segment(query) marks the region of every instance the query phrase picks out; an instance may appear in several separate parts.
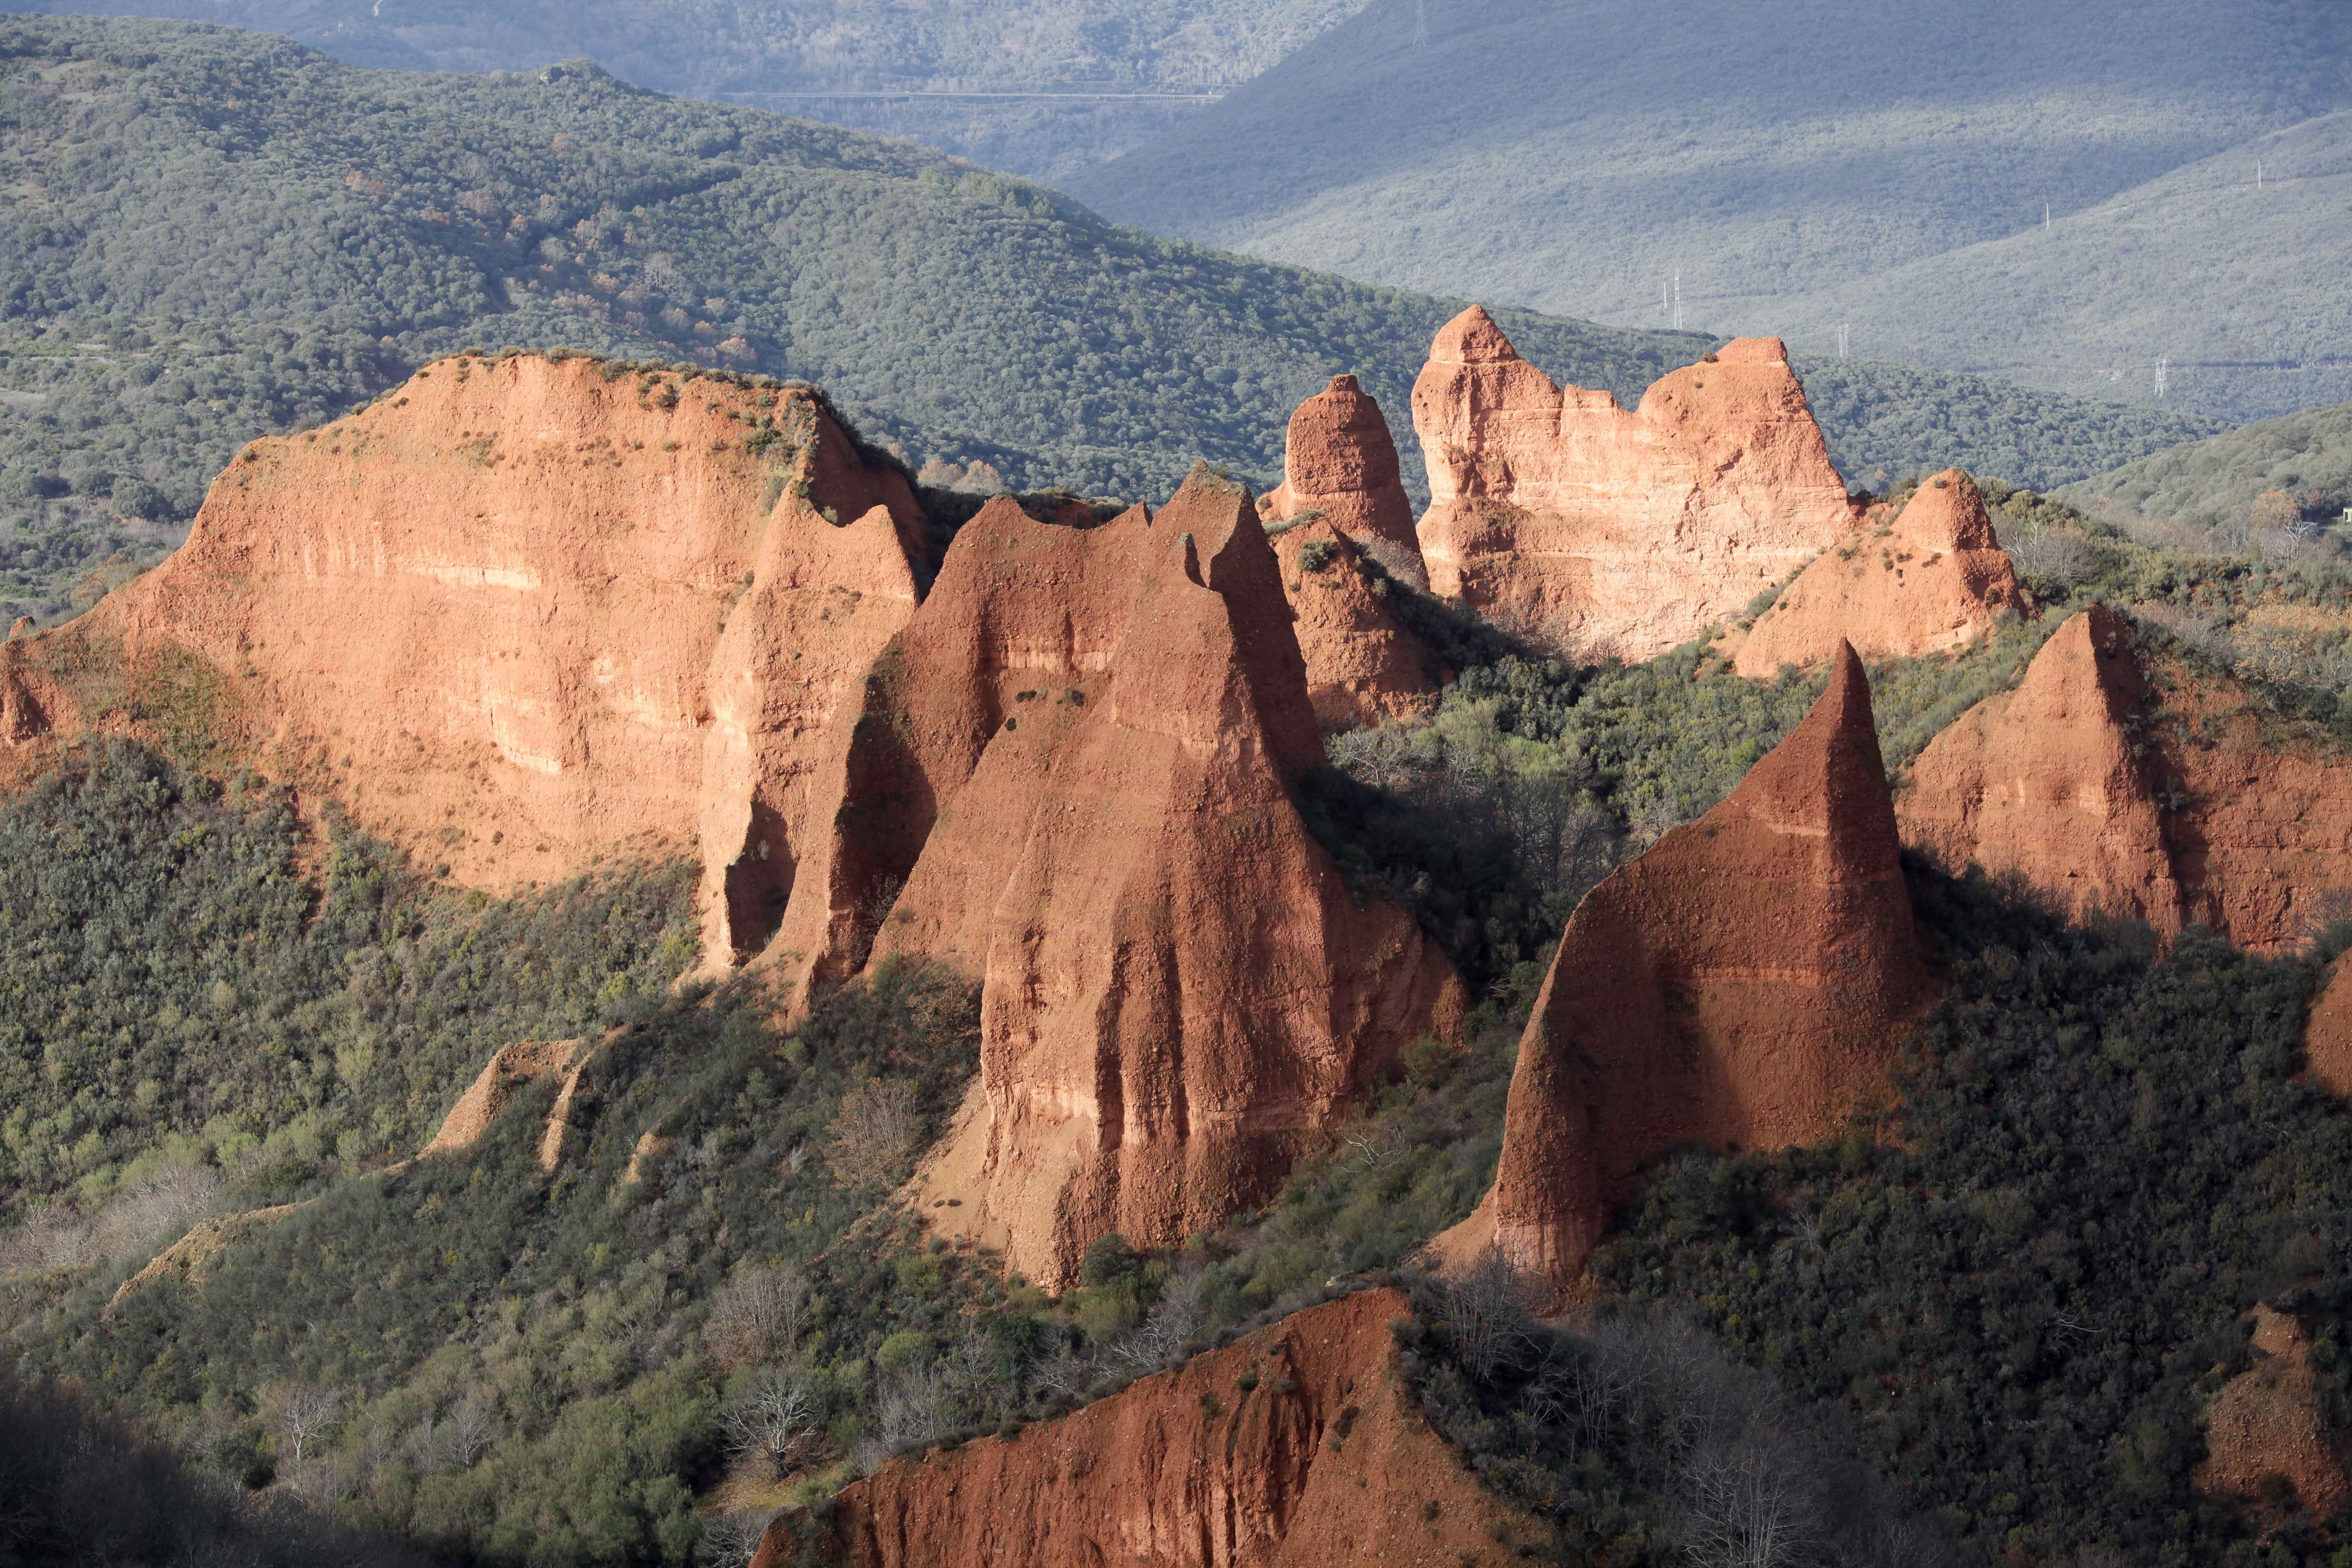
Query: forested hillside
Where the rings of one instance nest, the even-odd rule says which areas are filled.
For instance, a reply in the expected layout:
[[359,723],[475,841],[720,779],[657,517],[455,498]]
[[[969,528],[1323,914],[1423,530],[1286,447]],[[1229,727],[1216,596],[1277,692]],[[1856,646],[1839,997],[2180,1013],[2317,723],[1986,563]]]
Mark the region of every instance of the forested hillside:
[[[1278,472],[1287,416],[1333,373],[1353,369],[1384,405],[1416,486],[1408,395],[1433,332],[1461,304],[1147,238],[1037,187],[957,165],[919,148],[773,114],[660,97],[582,66],[490,77],[417,76],[357,69],[263,35],[168,24],[21,18],[0,25],[0,502],[11,519],[0,598],[55,615],[167,543],[236,447],[256,435],[331,416],[455,348],[561,345],[811,379],[911,467],[1128,497],[1162,497],[1202,458],[1265,481]],[[1959,460],[2042,486],[2104,468],[2215,428],[1883,367],[1823,400],[1834,452],[1856,478]],[[1664,369],[1696,358],[1707,341],[1506,311],[1512,340],[1554,376],[1633,396]]]
[[2352,358],[2343,274],[2340,132],[2310,123],[2352,104],[2344,11],[2277,0],[2105,0],[2057,8],[1980,0],[1921,11],[1832,0],[1704,4],[1666,16],[1627,0],[1381,0],[1223,100],[1121,160],[1070,176],[1066,187],[1108,215],[1171,234],[1404,287],[1441,287],[1622,323],[1670,324],[1677,273],[1685,324],[1723,332],[1775,331],[1805,351],[1832,351],[1844,323],[1855,353],[2020,377],[2032,384],[2153,401],[2155,361],[2169,358],[2171,405],[2248,418],[2347,395],[2303,369]]
[[2065,487],[2060,494],[2078,508],[2128,520],[2171,521],[2245,539],[2268,529],[2339,527],[2352,510],[2352,404],[2340,404],[2248,426],[2200,442],[2187,444]]
[[22,8],[50,13],[182,17],[284,34],[352,64],[406,69],[484,71],[535,68],[551,60],[588,57],[633,84],[696,98],[751,103],[913,138],[997,167],[1042,176],[1109,157],[1213,100],[1215,91],[1254,76],[1360,5],[1363,0],[966,0],[920,6],[833,0],[656,0],[653,5],[535,1],[489,9],[433,0],[39,0]]

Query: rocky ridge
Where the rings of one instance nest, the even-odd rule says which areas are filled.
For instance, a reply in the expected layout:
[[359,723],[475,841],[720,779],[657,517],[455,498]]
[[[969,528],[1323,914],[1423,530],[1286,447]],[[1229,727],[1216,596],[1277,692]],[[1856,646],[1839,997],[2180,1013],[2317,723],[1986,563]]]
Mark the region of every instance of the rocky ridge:
[[2151,642],[2116,612],[2095,604],[2071,619],[2042,647],[2016,689],[1987,699],[1934,739],[1916,760],[1896,807],[1906,842],[1954,875],[1975,864],[1990,873],[2018,875],[2074,919],[2097,914],[2145,921],[2168,938],[2200,921],[2247,949],[2273,950],[2299,943],[2329,918],[2334,894],[2352,882],[2352,754],[2325,737],[2284,735],[2230,677],[2196,669]]
[[1591,892],[1570,920],[1520,1044],[1496,1183],[1476,1215],[1436,1243],[1438,1256],[1457,1263],[1491,1244],[1562,1296],[1573,1290],[1586,1256],[1646,1164],[1680,1144],[1729,1151],[1814,1142],[1890,1098],[1884,1074],[1926,989],[1864,673],[1851,647],[1840,648],[1829,687],[1803,722],[1708,814],[1666,836]]
[[1891,521],[1878,521],[1812,560],[1788,585],[1732,653],[1733,668],[1744,677],[1769,677],[1784,665],[1814,666],[1832,657],[1841,640],[1868,658],[1906,658],[1958,651],[1991,634],[1997,616],[2031,609],[1979,489],[1968,473],[1954,468],[1927,480]]
[[[931,1563],[1010,1562],[1038,1568],[1102,1568],[1169,1563],[1237,1568],[1329,1568],[1369,1562],[1446,1568],[1514,1561],[1512,1521],[1422,1415],[1402,1374],[1388,1324],[1409,1310],[1401,1292],[1376,1289],[1313,1308],[1015,1438],[982,1437],[953,1450],[897,1458],[838,1494],[831,1530],[836,1558],[862,1568],[923,1568]],[[784,1568],[795,1559],[791,1517],[771,1524],[751,1568]]]
[[834,706],[915,606],[922,521],[901,475],[865,464],[828,413],[807,391],[527,356],[441,361],[370,407],[313,432],[254,442],[215,482],[183,550],[68,626],[0,645],[0,728],[26,770],[47,741],[120,727],[229,755],[341,803],[357,822],[464,883],[496,892],[572,874],[600,854],[699,855],[707,956],[722,965],[761,947],[790,887],[817,742]]
[[1462,1011],[1460,985],[1442,954],[1399,909],[1357,900],[1290,804],[1286,789],[1322,757],[1276,561],[1246,490],[1201,468],[1159,513],[1140,506],[1100,526],[1037,522],[1009,499],[992,502],[960,532],[924,605],[875,661],[858,705],[841,714],[824,791],[842,801],[798,880],[768,965],[793,994],[889,958],[942,961],[982,980],[982,1075],[972,1100],[918,1189],[940,1227],[1004,1247],[1010,1265],[1054,1289],[1068,1282],[1087,1245],[1114,1229],[1139,1247],[1167,1245],[1270,1194],[1296,1154],[1405,1046]]
[[1472,306],[1439,331],[1412,393],[1413,425],[1423,451],[1433,500],[1417,529],[1433,591],[1466,603],[1517,633],[1577,656],[1648,658],[1730,617],[1819,552],[1851,540],[1861,523],[1778,339],[1742,339],[1654,383],[1630,412],[1608,392],[1559,386],[1521,357],[1485,310]]

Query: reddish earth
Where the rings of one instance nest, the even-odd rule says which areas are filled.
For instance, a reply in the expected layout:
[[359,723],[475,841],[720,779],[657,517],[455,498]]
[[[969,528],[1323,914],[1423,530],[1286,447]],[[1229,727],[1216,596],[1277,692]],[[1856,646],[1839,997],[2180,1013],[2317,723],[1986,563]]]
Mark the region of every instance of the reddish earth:
[[559,1163],[572,1101],[593,1049],[582,1038],[565,1040],[517,1042],[500,1048],[460,1097],[421,1154],[426,1156],[460,1152],[477,1145],[499,1113],[530,1084],[549,1079],[559,1082],[557,1099],[551,1110],[541,1140],[538,1163],[550,1171]]
[[[1421,1415],[1401,1373],[1388,1324],[1409,1310],[1399,1292],[1370,1290],[1307,1310],[1013,1439],[986,1437],[950,1451],[893,1460],[837,1496],[832,1544],[839,1560],[866,1568],[926,1568],[947,1563],[1017,1563],[1025,1568],[1339,1568],[1370,1563],[1441,1568],[1513,1562],[1517,1542],[1542,1535],[1491,1499]],[[790,1519],[779,1519],[762,1542],[751,1568],[784,1568],[794,1553]]]
[[1354,375],[1334,375],[1327,390],[1307,400],[1296,411],[1288,426],[1284,482],[1260,502],[1260,512],[1271,522],[1284,522],[1317,514],[1358,544],[1391,574],[1419,587],[1428,585],[1412,507],[1402,483],[1398,455],[1378,402],[1361,391]]
[[2326,970],[2322,985],[2311,1003],[2305,1037],[2305,1069],[2312,1079],[2339,1098],[2352,1099],[2352,967],[2339,955]]
[[2017,689],[1982,701],[1931,742],[1915,764],[1897,808],[1906,840],[1954,874],[1974,862],[1991,873],[2019,875],[2072,917],[2102,913],[2146,921],[2167,937],[2200,921],[2248,949],[2295,946],[2330,917],[2336,890],[2352,886],[2352,755],[2331,738],[2271,717],[2228,677],[2193,671],[2103,606],[2093,606],[2063,626],[2036,657]]
[[1274,537],[1282,584],[1296,616],[1294,629],[1306,668],[1310,701],[1318,722],[1328,728],[1347,728],[1423,711],[1440,689],[1442,672],[1429,648],[1402,626],[1381,583],[1368,569],[1355,542],[1324,519],[1293,525]]
[[1276,559],[1245,489],[1200,469],[1159,514],[1139,507],[1099,527],[1039,523],[1009,500],[992,502],[960,532],[923,606],[876,661],[822,788],[844,803],[808,857],[770,963],[794,994],[879,959],[923,956],[982,980],[982,1073],[973,1101],[919,1188],[935,1222],[1006,1249],[1011,1266],[1059,1289],[1088,1244],[1114,1228],[1138,1245],[1169,1245],[1270,1194],[1292,1161],[1407,1044],[1460,1009],[1460,985],[1440,952],[1399,909],[1358,900],[1291,806],[1286,788],[1322,755]]
[[1814,559],[1789,585],[1733,653],[1734,668],[1744,677],[1769,677],[1784,665],[1811,666],[1831,658],[1843,640],[1868,658],[1908,658],[1962,649],[1990,632],[1997,614],[2030,609],[1976,485],[1966,472],[1953,468],[1927,481],[1890,523],[1867,529]]
[[2206,1406],[2208,1458],[2197,1475],[2202,1491],[2284,1502],[2275,1493],[2282,1480],[2311,1518],[2327,1519],[2352,1503],[2352,1481],[2347,1481],[2340,1437],[2327,1421],[2326,1390],[2310,1359],[2310,1335],[2297,1319],[2260,1304],[2253,1309],[2255,1364],[2217,1391]]
[[604,853],[700,853],[709,951],[719,960],[758,948],[789,892],[815,750],[835,705],[915,606],[918,512],[900,476],[862,467],[838,427],[807,394],[669,375],[604,377],[597,361],[521,358],[437,363],[371,407],[310,434],[255,442],[215,482],[182,551],[68,627],[0,645],[0,719],[20,770],[37,763],[41,742],[112,726],[144,731],[183,749],[222,752],[342,804],[358,822],[466,883],[494,890],[569,876]]
[[1814,554],[1853,539],[1860,521],[1778,339],[1742,339],[1653,384],[1633,411],[1622,409],[1609,392],[1560,387],[1521,358],[1486,311],[1474,306],[1440,331],[1413,391],[1413,422],[1423,450],[1433,500],[1418,529],[1432,588],[1547,645],[1580,655],[1648,658],[1738,615],[1757,595],[1786,579]]
[[1493,1241],[1514,1262],[1569,1292],[1614,1205],[1628,1196],[1643,1167],[1680,1144],[1730,1150],[1815,1142],[1887,1100],[1885,1073],[1925,988],[1864,669],[1851,648],[1840,648],[1829,687],[1805,721],[1717,806],[1615,873],[1586,897],[1569,923],[1519,1047],[1496,1182],[1476,1216],[1439,1241],[1439,1256],[1456,1260]]

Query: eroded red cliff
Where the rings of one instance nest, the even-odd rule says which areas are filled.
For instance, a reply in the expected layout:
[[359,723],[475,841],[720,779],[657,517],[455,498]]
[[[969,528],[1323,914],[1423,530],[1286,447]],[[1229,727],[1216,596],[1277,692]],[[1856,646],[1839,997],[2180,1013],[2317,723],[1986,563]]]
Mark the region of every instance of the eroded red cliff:
[[1318,721],[1330,728],[1348,728],[1423,711],[1440,689],[1441,669],[1428,647],[1404,626],[1390,596],[1395,590],[1374,574],[1353,540],[1324,519],[1295,524],[1274,537],[1282,584],[1295,614],[1294,630],[1305,666],[1311,704]]
[[927,602],[875,662],[824,786],[844,803],[797,884],[771,961],[793,993],[893,956],[939,959],[982,980],[982,1075],[973,1102],[923,1179],[932,1217],[1005,1248],[1012,1266],[1058,1289],[1089,1243],[1114,1229],[1138,1245],[1168,1245],[1270,1194],[1303,1144],[1342,1115],[1368,1079],[1458,1003],[1459,985],[1442,954],[1399,909],[1358,900],[1291,806],[1286,788],[1322,756],[1276,559],[1245,489],[1200,469],[1157,516],[1140,507],[1097,527],[1037,522],[1009,500],[992,502],[959,533]]
[[1433,591],[1467,603],[1518,633],[1578,655],[1646,658],[1730,617],[1817,552],[1851,540],[1861,518],[1832,463],[1779,339],[1740,340],[1652,385],[1634,410],[1622,409],[1609,392],[1560,387],[1521,358],[1486,311],[1474,306],[1440,331],[1413,391],[1413,422],[1424,456],[1433,500],[1417,530]]
[[1456,1259],[1492,1242],[1513,1262],[1564,1290],[1644,1166],[1680,1144],[1752,1150],[1815,1142],[1887,1099],[1885,1077],[1924,984],[1864,672],[1852,649],[1840,649],[1829,687],[1805,721],[1713,811],[1670,834],[1589,893],[1569,923],[1520,1045],[1496,1184],[1476,1216],[1439,1242],[1440,1254]]
[[1318,515],[1355,542],[1393,575],[1425,588],[1427,580],[1410,500],[1403,487],[1398,456],[1382,411],[1351,374],[1334,375],[1327,390],[1307,400],[1294,414],[1287,430],[1285,481],[1262,501],[1260,510],[1273,523]]
[[709,956],[720,963],[760,947],[789,894],[818,742],[834,707],[916,605],[911,543],[921,521],[901,476],[862,465],[840,428],[806,392],[523,356],[440,362],[371,407],[314,432],[253,443],[215,482],[183,550],[77,623],[0,648],[0,721],[19,750],[111,724],[247,763],[342,803],[357,822],[466,883],[495,891],[572,874],[602,853],[698,854]]
[[2019,613],[2030,608],[1977,486],[1966,472],[1954,468],[1926,482],[1888,524],[1866,528],[1818,556],[1798,574],[1734,651],[1733,668],[1743,676],[1769,677],[1784,665],[1813,666],[1831,658],[1843,640],[1868,658],[1907,658],[1958,650],[1989,635],[2000,612]]
[[2139,634],[2121,615],[2095,605],[2063,626],[2036,657],[2017,689],[1985,700],[1938,736],[1919,756],[1897,808],[1906,841],[1955,875],[1973,863],[1992,873],[2019,875],[2072,917],[2098,913],[2147,921],[2167,937],[2200,921],[2251,949],[2290,947],[2314,933],[2336,889],[2352,885],[2352,754],[2326,734],[2279,723],[2230,678],[2193,668]]
[[[1024,1568],[1339,1568],[1370,1563],[1421,1568],[1510,1563],[1518,1542],[1542,1533],[1494,1501],[1421,1415],[1401,1373],[1388,1323],[1409,1310],[1402,1294],[1385,1289],[1360,1293],[1300,1313],[1016,1438],[986,1437],[948,1452],[896,1459],[838,1494],[832,1542],[839,1559],[860,1568],[929,1568],[946,1563],[1019,1563]],[[752,1568],[782,1568],[793,1560],[793,1521],[772,1524]]]

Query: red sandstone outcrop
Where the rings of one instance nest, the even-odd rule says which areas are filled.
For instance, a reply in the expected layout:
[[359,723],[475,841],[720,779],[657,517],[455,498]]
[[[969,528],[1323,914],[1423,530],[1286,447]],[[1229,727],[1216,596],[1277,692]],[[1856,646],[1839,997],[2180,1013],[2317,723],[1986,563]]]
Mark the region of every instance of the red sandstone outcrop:
[[919,514],[900,475],[862,467],[840,429],[806,392],[633,373],[609,380],[596,361],[442,361],[371,407],[310,434],[254,442],[216,481],[181,552],[69,626],[0,645],[0,722],[19,748],[52,731],[68,738],[113,718],[188,744],[220,744],[268,772],[340,800],[358,822],[469,884],[496,891],[570,874],[605,852],[700,853],[709,951],[717,960],[757,951],[789,895],[817,743],[835,705],[914,609]]
[[[896,1459],[838,1494],[832,1531],[839,1559],[858,1568],[929,1568],[946,1563],[1019,1563],[1024,1568],[1336,1568],[1372,1563],[1429,1568],[1512,1562],[1517,1542],[1544,1534],[1490,1498],[1420,1413],[1400,1371],[1388,1323],[1409,1310],[1399,1292],[1374,1289],[1305,1311],[1016,1438],[986,1437],[948,1452]],[[785,1568],[794,1558],[792,1520],[772,1523],[751,1568]]]
[[2352,1503],[2341,1443],[2329,1423],[2320,1377],[2310,1363],[2310,1336],[2296,1318],[2259,1304],[2253,1310],[2256,1363],[2216,1392],[2206,1407],[2208,1457],[2196,1479],[2201,1491],[2268,1500],[2280,1479],[2290,1487],[2295,1500],[2312,1519],[2329,1519]]
[[1404,627],[1379,580],[1368,570],[1353,540],[1325,519],[1295,524],[1274,537],[1282,584],[1296,616],[1294,630],[1305,665],[1310,700],[1318,721],[1329,728],[1349,728],[1423,711],[1439,690],[1441,671],[1427,647]]
[[1261,502],[1260,510],[1271,522],[1283,522],[1316,514],[1352,540],[1391,574],[1422,588],[1428,583],[1410,500],[1403,487],[1398,456],[1385,419],[1376,401],[1360,389],[1353,374],[1334,375],[1326,391],[1307,400],[1294,414],[1287,431],[1285,481]]
[[585,1040],[577,1038],[550,1042],[522,1041],[501,1047],[458,1099],[421,1156],[463,1152],[478,1144],[496,1117],[532,1083],[553,1079],[559,1087],[542,1134],[538,1157],[541,1169],[551,1170],[559,1163],[572,1108],[584,1071],[595,1051]]
[[1677,1145],[1767,1149],[1817,1141],[1886,1097],[1884,1075],[1924,985],[1865,676],[1852,648],[1840,648],[1829,687],[1805,721],[1718,805],[1619,870],[1587,896],[1569,923],[1519,1047],[1496,1184],[1474,1218],[1439,1240],[1438,1255],[1455,1261],[1492,1242],[1514,1263],[1568,1290],[1616,1204],[1629,1196],[1643,1166]]
[[1967,472],[1953,468],[1927,481],[1887,527],[1866,529],[1819,556],[1798,574],[1736,649],[1732,665],[1742,676],[1769,677],[1784,665],[1811,666],[1832,658],[1842,640],[1869,658],[1907,658],[1958,650],[1990,634],[1997,614],[2030,609],[1978,489]]
[[1609,392],[1560,387],[1521,358],[1486,311],[1473,306],[1441,330],[1413,391],[1413,421],[1424,455],[1433,500],[1417,531],[1433,587],[1541,642],[1580,654],[1646,658],[1738,614],[1759,592],[1782,582],[1811,555],[1850,540],[1860,521],[1778,339],[1743,339],[1650,386],[1634,411],[1622,409]]
[[1918,759],[1897,810],[1906,841],[1955,875],[1974,860],[1991,871],[2021,875],[2077,918],[2095,912],[2147,920],[2167,934],[2180,929],[2182,899],[2158,794],[2162,768],[2139,741],[2148,694],[2133,654],[2129,625],[2105,605],[2094,605],[2062,626],[2037,655],[2016,690],[1979,703],[1936,738]]
[[1245,490],[1202,469],[1157,516],[1140,507],[1097,527],[1038,523],[1010,500],[993,501],[958,534],[926,603],[875,662],[858,706],[843,713],[824,792],[843,802],[821,844],[814,838],[770,960],[792,994],[891,956],[943,961],[982,981],[982,1074],[972,1106],[923,1178],[932,1215],[1006,1250],[1011,1266],[1058,1289],[1089,1243],[1113,1229],[1143,1246],[1167,1245],[1271,1194],[1298,1149],[1341,1116],[1368,1080],[1460,998],[1449,964],[1401,910],[1358,900],[1292,807],[1286,788],[1322,757],[1276,558]]
[[2100,913],[2145,920],[2167,937],[2196,921],[2247,948],[2275,949],[2305,941],[2338,890],[2352,886],[2352,754],[2326,735],[2286,731],[2229,678],[2194,673],[2104,606],[2093,606],[2061,627],[2036,657],[2017,689],[1982,701],[1931,742],[1914,765],[1897,809],[1906,841],[1955,875],[1970,864],[2022,878],[2071,916]]

